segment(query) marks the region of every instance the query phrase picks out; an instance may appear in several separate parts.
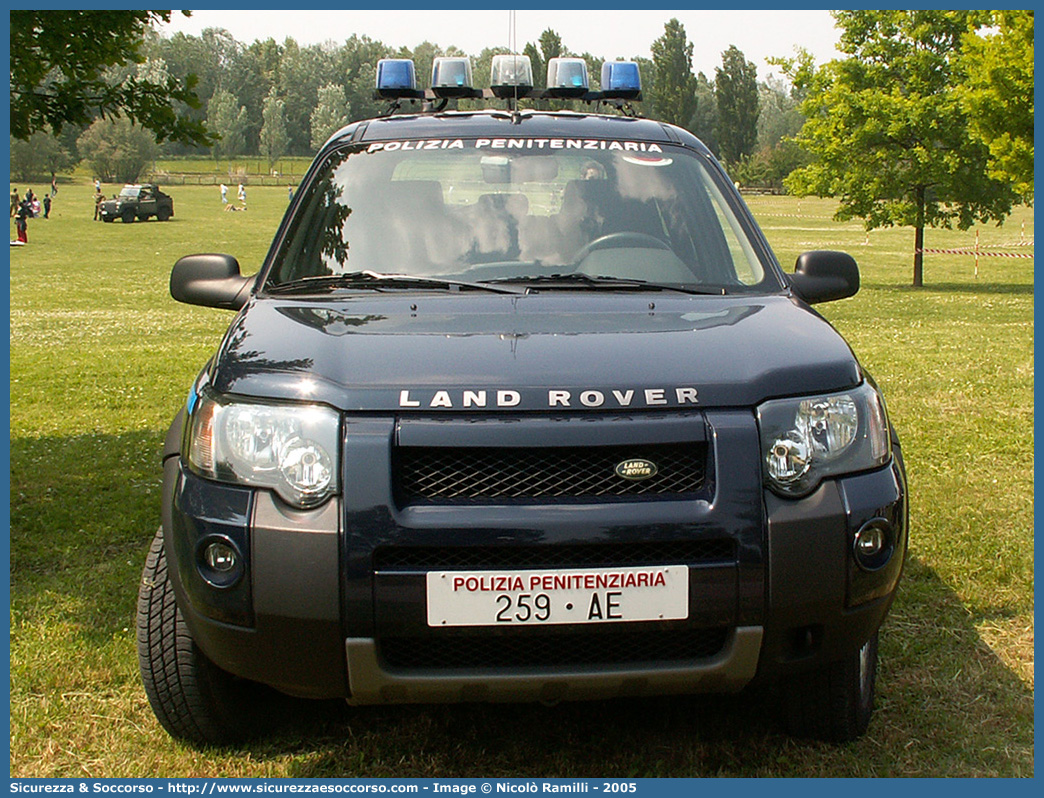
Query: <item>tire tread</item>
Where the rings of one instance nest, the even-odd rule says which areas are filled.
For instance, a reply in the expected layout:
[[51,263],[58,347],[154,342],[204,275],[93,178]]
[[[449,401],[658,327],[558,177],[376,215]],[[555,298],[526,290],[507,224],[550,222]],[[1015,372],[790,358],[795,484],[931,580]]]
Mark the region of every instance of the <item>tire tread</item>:
[[209,661],[194,642],[178,608],[168,573],[161,529],[152,540],[139,587],[136,625],[139,666],[146,694],[158,721],[175,738],[202,745],[223,745],[245,739],[253,729],[248,718],[254,714],[236,700],[251,687],[259,687],[250,683],[236,684],[236,680]]
[[877,664],[877,633],[867,642],[870,647],[870,675],[868,695],[863,694],[860,687],[860,675],[859,652],[815,670],[788,678],[783,684],[781,697],[784,720],[788,733],[798,737],[812,738],[833,742],[847,742],[859,738],[867,730],[873,709]]

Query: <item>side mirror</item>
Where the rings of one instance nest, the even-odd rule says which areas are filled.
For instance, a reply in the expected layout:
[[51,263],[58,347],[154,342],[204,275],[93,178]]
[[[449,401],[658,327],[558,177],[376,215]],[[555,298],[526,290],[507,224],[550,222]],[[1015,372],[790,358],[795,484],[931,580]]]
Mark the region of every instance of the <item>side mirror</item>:
[[170,279],[170,293],[174,299],[189,304],[225,309],[237,310],[243,307],[249,297],[253,276],[241,277],[239,263],[233,256],[219,254],[198,254],[183,257],[174,264]]
[[803,253],[797,259],[794,273],[791,277],[791,285],[797,295],[807,303],[812,304],[846,298],[854,295],[859,291],[860,283],[858,267],[853,257],[844,252],[827,250],[817,250]]

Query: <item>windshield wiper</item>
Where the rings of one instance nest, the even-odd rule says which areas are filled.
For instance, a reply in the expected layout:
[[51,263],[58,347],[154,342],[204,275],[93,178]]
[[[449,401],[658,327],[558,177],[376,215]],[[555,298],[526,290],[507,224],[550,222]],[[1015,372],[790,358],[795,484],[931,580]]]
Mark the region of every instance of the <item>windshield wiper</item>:
[[470,289],[503,294],[521,294],[525,291],[481,283],[440,278],[436,277],[381,273],[368,270],[338,274],[309,276],[265,287],[265,291],[274,294],[283,294],[362,287],[380,290],[387,288],[434,288],[448,290]]
[[508,283],[519,283],[534,288],[588,288],[618,290],[649,291],[669,291],[697,295],[725,295],[725,287],[708,285],[700,286],[682,284],[662,283],[638,279],[604,276],[595,276],[579,272],[545,275],[524,275],[497,279],[484,282],[497,284]]

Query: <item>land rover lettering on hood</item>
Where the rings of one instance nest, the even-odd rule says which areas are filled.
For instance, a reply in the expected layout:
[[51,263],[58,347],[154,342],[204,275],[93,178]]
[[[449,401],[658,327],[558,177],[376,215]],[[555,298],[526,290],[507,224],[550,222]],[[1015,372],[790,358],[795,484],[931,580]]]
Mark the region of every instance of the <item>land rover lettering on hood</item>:
[[[196,745],[232,742],[263,731],[272,690],[304,698],[342,698],[353,704],[595,699],[612,696],[736,691],[772,683],[790,733],[838,741],[860,736],[871,722],[879,630],[897,589],[907,549],[907,491],[900,446],[880,391],[841,336],[811,305],[855,295],[859,269],[848,254],[816,250],[801,255],[792,274],[781,268],[731,180],[700,141],[684,130],[630,113],[640,94],[624,61],[607,63],[600,93],[555,82],[577,65],[554,58],[546,91],[534,91],[522,56],[497,56],[490,89],[447,88],[437,78],[454,60],[436,59],[432,89],[417,89],[409,61],[381,61],[376,92],[398,113],[347,125],[321,148],[257,271],[244,276],[233,254],[188,255],[175,263],[170,285],[176,300],[234,311],[228,331],[190,389],[165,441],[162,516],[139,592],[139,656],[146,693],[162,726]],[[568,96],[584,112],[522,109],[517,98],[536,96],[550,106]],[[488,111],[446,110],[458,97],[484,98]]]

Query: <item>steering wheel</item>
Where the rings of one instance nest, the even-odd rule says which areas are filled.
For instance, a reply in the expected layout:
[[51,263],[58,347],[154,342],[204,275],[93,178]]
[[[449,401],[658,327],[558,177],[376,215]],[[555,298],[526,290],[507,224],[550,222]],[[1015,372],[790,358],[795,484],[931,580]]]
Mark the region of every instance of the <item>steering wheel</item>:
[[589,242],[578,250],[574,256],[574,262],[579,263],[596,251],[604,249],[621,248],[646,248],[672,251],[670,246],[660,239],[644,233],[625,231],[610,233],[599,237]]

